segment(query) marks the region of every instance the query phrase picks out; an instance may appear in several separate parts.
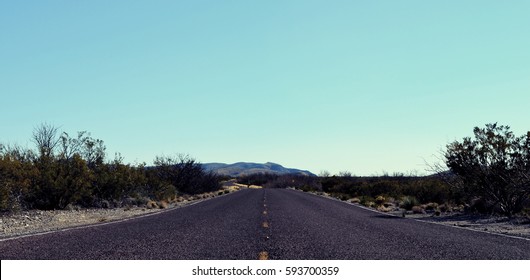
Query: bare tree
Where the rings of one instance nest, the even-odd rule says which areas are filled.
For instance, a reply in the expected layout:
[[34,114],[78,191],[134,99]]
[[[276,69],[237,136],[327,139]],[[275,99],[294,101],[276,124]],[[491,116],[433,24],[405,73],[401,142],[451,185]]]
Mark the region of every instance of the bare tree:
[[70,137],[68,133],[64,132],[62,133],[60,137],[61,151],[61,157],[64,159],[68,160],[72,158],[74,154],[81,154],[82,145],[86,140],[89,136],[86,135],[89,134],[85,131],[80,131],[82,132],[78,132],[78,136],[77,139],[75,138]]
[[349,171],[342,171],[340,172],[339,172],[338,176],[341,177],[348,177],[346,178],[352,177],[352,173]]
[[55,148],[59,144],[58,132],[58,128],[50,124],[46,123],[42,123],[42,124],[34,128],[33,135],[33,141],[37,146],[40,157],[48,157],[52,156]]

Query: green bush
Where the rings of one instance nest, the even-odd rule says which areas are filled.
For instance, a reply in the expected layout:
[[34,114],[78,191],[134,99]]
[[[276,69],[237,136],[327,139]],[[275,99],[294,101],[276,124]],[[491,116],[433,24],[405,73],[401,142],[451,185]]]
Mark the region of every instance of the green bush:
[[406,210],[412,210],[413,207],[419,205],[419,204],[418,200],[414,197],[410,196],[406,196],[402,198],[400,205],[400,207]]

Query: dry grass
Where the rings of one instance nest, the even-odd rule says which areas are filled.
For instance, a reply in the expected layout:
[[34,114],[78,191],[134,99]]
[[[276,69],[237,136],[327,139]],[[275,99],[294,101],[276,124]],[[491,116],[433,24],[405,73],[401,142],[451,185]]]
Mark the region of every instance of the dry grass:
[[364,200],[363,205],[367,207],[372,208],[376,205],[375,202],[371,201],[365,201]]
[[168,208],[169,204],[168,206],[168,202],[164,201],[160,201],[158,204],[158,205],[160,209],[164,209]]
[[378,205],[383,205],[386,200],[385,197],[381,196],[377,196],[375,200],[375,203]]
[[146,205],[147,208],[150,209],[158,208],[158,204],[154,201],[153,200],[149,200]]
[[438,203],[436,203],[430,202],[432,203],[428,203],[423,206],[424,209],[427,210],[434,210],[438,209],[438,205],[439,207]]
[[260,260],[268,260],[269,258],[269,254],[267,253],[269,252],[263,251],[259,253],[258,258]]
[[377,209],[378,211],[386,213],[392,211],[392,208],[388,207],[383,206],[385,205],[381,205],[377,207]]
[[400,205],[400,207],[406,210],[412,210],[413,207],[419,205],[418,200],[414,197],[410,196],[406,196],[402,198]]
[[413,214],[424,214],[425,212],[423,208],[419,206],[413,206],[411,210],[412,210]]

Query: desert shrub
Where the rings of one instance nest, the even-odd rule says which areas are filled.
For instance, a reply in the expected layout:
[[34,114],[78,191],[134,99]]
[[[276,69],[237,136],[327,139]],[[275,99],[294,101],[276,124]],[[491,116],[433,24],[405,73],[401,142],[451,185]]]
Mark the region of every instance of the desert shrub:
[[[321,191],[321,185],[318,177],[301,175],[285,174],[287,175],[263,175],[270,179],[261,185],[266,188],[296,188],[306,192],[315,191]],[[245,183],[249,183],[251,181],[245,181]]]
[[374,199],[372,197],[368,196],[363,196],[361,197],[360,198],[360,204],[367,207],[371,207],[375,205]]
[[111,203],[107,200],[103,200],[100,202],[100,206],[101,208],[105,208],[106,209],[111,208]]
[[155,191],[155,198],[158,200],[171,200],[175,198],[177,193],[176,187],[170,184],[165,184],[163,183],[157,187]]
[[414,197],[410,196],[406,196],[402,198],[400,205],[400,207],[406,210],[412,210],[413,207],[419,205],[419,204],[418,200]]
[[447,203],[446,205],[445,203],[440,205],[439,204],[438,209],[441,213],[445,213],[450,211],[451,209],[451,208]]
[[160,209],[165,209],[169,207],[167,206],[169,206],[167,201],[162,200],[162,201],[159,202],[158,205]]
[[436,210],[438,207],[438,203],[434,203],[430,202],[432,203],[427,203],[425,206],[425,210]]
[[385,197],[381,196],[377,196],[375,200],[375,203],[378,205],[382,205],[384,204],[386,200]]
[[370,202],[366,202],[365,204],[362,204],[367,207],[373,208],[375,206],[375,202],[371,201],[368,201]]
[[447,149],[444,155],[446,164],[453,176],[448,178],[452,186],[462,194],[470,198],[478,197],[483,200],[484,206],[509,217],[521,211],[530,198],[530,131],[523,135],[518,137],[511,131],[509,126],[493,124],[487,124],[484,128],[474,127],[474,138],[466,137],[460,142],[456,141],[447,145]]
[[32,182],[32,178],[38,173],[32,162],[34,157],[31,151],[20,148],[16,146],[11,147],[7,147],[0,144],[0,211],[6,211],[21,210],[28,207],[27,203],[25,199],[29,193]]
[[358,199],[360,199],[360,203],[363,204],[367,203],[368,202],[372,202],[375,200],[372,197],[368,196],[362,196]]
[[387,180],[385,177],[385,180],[377,182],[371,184],[369,192],[370,192],[369,195],[373,196],[390,195],[394,195],[398,193],[400,188],[400,185],[398,181]]
[[527,218],[530,218],[530,208],[526,207],[527,208],[522,208],[524,209],[520,212]]
[[479,198],[473,198],[468,205],[466,205],[465,209],[467,212],[478,213],[484,214],[493,211],[493,206],[488,204],[483,198],[477,197]]
[[450,200],[455,200],[455,192],[440,178],[432,176],[424,177],[391,176],[375,177],[338,177],[334,176],[330,177],[321,178],[321,182],[323,190],[333,193],[341,193],[350,195],[350,197],[356,197],[369,196],[375,198],[379,196],[386,197],[393,197],[412,196],[422,203],[432,202],[443,203]]
[[220,186],[220,177],[211,172],[207,172],[202,169],[202,165],[187,155],[178,155],[175,157],[171,157],[157,156],[154,162],[155,166],[149,169],[148,174],[148,183],[151,187],[151,190],[155,189],[156,191],[157,186],[172,185],[174,186],[177,192],[192,194],[197,194],[217,190]]
[[440,180],[432,178],[425,178],[427,179],[415,180],[402,185],[402,194],[408,196],[412,196],[417,198],[419,202],[423,203],[432,202],[442,203],[447,201],[451,199],[452,194],[449,186]]
[[158,208],[158,204],[154,201],[153,200],[149,200],[146,205],[147,208],[149,209]]
[[332,196],[340,200],[345,201],[350,199],[351,198],[348,194],[338,193],[333,193]]
[[413,207],[409,210],[413,210],[411,211],[415,214],[421,214],[425,213],[424,209],[422,207],[415,205],[417,206],[411,206]]

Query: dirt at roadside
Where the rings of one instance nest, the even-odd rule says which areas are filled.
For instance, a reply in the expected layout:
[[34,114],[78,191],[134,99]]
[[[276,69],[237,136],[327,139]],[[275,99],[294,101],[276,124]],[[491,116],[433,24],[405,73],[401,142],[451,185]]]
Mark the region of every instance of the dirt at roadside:
[[[104,209],[60,210],[52,211],[42,211],[38,210],[26,211],[15,213],[0,213],[0,240],[11,237],[22,235],[52,231],[61,229],[120,220],[157,212],[177,207],[183,207],[198,200],[209,199],[209,196],[203,196],[194,201],[183,201],[168,205],[168,209],[160,209],[156,208],[150,209],[143,207]],[[409,212],[404,216],[407,218],[453,226],[481,231],[504,234],[519,237],[530,239],[530,218],[523,216],[509,219],[504,217],[485,215],[468,214],[461,212],[442,213],[440,216],[435,216],[434,213],[414,214]],[[402,210],[397,211],[393,211],[386,213],[397,216],[402,216]]]
[[[509,218],[501,216],[464,213],[464,211],[459,211],[440,213],[440,215],[436,216],[434,211],[430,211],[420,214],[415,214],[410,211],[406,211],[403,218],[414,219],[421,221],[436,223],[462,228],[494,233],[502,234],[529,239],[530,241],[530,217],[524,216]],[[403,212],[404,210],[394,205],[385,211],[379,211],[380,212],[400,217],[403,217]],[[358,201],[351,200],[342,202],[353,204],[376,211],[378,209],[362,206],[360,205]],[[332,197],[328,194],[324,193],[314,193],[317,195],[323,196],[331,199],[340,200]]]
[[40,210],[24,211],[16,213],[4,214],[0,215],[0,239],[21,235],[44,232],[72,227],[106,222],[118,220],[160,211],[162,209],[150,209],[138,207],[134,208],[99,209],[67,210],[41,211]]
[[474,214],[458,213],[448,214],[439,216],[435,216],[431,214],[412,214],[407,217],[423,221],[438,223],[450,226],[465,228],[481,231],[503,234],[530,239],[530,218],[522,216],[518,217],[510,218],[498,216]]
[[46,232],[75,227],[121,220],[148,214],[186,206],[200,201],[209,199],[247,188],[249,186],[235,183],[235,181],[229,181],[224,184],[222,189],[213,192],[181,197],[171,203],[149,203],[144,207],[129,207],[106,209],[88,209],[66,210],[56,210],[50,211],[34,210],[9,213],[0,213],[0,240],[17,236]]

